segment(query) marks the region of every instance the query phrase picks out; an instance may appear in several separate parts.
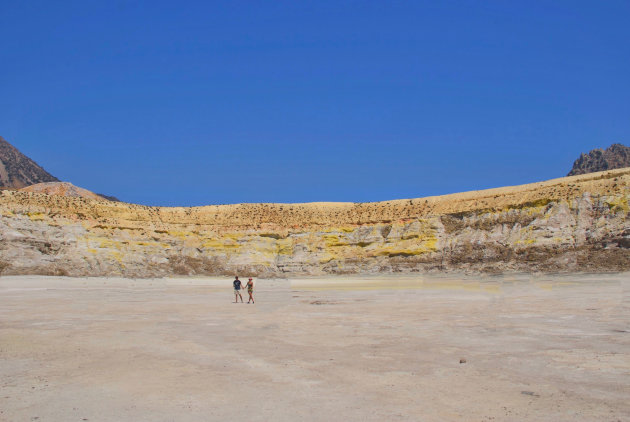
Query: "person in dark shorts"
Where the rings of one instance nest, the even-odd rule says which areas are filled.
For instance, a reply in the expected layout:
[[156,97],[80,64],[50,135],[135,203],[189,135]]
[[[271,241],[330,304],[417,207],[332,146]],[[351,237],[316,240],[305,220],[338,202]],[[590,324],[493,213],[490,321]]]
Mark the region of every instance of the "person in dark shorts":
[[239,279],[237,275],[234,280],[233,283],[235,298],[235,302],[233,303],[238,303],[238,299],[240,296],[241,302],[242,303],[243,303],[243,299],[241,294],[240,292],[242,285],[241,281]]
[[246,286],[249,295],[248,304],[251,302],[254,303],[253,292],[254,283],[252,278],[249,278],[249,280],[246,285],[245,288]]

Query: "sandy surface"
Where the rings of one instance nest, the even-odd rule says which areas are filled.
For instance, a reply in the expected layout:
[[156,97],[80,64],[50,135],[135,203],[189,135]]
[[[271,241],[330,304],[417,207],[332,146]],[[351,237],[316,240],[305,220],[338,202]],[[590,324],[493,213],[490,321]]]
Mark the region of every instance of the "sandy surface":
[[231,279],[132,280],[126,279],[76,279],[45,277],[0,277],[0,421],[226,421],[458,421],[630,421],[630,274],[615,275],[510,277],[490,278],[364,277],[258,281],[255,305],[232,303]]

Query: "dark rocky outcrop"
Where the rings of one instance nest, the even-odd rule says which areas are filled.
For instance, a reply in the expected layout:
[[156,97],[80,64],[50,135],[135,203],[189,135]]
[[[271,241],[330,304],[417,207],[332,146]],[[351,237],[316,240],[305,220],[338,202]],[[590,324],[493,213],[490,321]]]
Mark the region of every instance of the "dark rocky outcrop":
[[580,157],[575,161],[572,169],[567,176],[571,176],[596,172],[621,168],[630,167],[630,148],[621,144],[614,144],[605,150],[599,149],[595,149],[586,154],[582,153]]
[[47,172],[35,162],[23,154],[0,136],[0,187],[17,189],[34,184],[48,182],[58,182],[59,180]]
[[0,190],[16,190],[25,189],[25,191],[70,196],[79,196],[94,199],[104,199],[115,202],[121,202],[117,197],[100,194],[95,194],[84,189],[76,187],[67,182],[61,182],[28,157],[23,154],[0,136]]

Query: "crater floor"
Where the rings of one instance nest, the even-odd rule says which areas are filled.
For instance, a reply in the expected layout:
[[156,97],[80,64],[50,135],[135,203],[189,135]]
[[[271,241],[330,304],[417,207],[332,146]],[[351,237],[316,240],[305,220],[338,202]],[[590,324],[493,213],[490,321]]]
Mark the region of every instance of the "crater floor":
[[231,279],[196,278],[141,280],[104,278],[0,277],[0,421],[44,421],[197,421],[201,420],[296,421],[364,420],[439,421],[533,420],[613,421],[630,419],[627,396],[630,378],[630,273],[614,275],[504,276],[491,278],[404,276],[344,277],[258,281],[255,305],[232,303]]

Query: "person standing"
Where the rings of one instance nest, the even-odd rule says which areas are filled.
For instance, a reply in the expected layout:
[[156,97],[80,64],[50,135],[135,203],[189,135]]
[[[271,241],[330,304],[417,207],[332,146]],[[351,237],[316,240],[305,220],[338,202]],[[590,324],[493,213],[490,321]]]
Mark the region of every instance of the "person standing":
[[238,299],[240,296],[241,302],[242,303],[243,303],[243,299],[241,294],[240,292],[242,283],[241,282],[238,277],[239,276],[235,276],[235,281],[234,279],[233,283],[235,298],[235,302],[233,303],[238,303]]
[[253,289],[254,285],[253,280],[252,278],[249,278],[249,280],[246,285],[249,296],[248,303],[249,305],[250,301],[255,304],[254,300],[253,295]]

